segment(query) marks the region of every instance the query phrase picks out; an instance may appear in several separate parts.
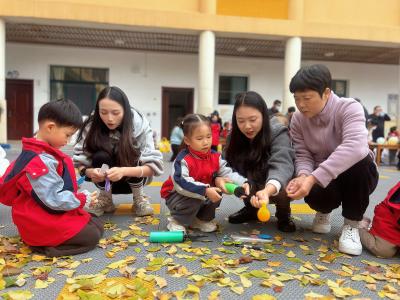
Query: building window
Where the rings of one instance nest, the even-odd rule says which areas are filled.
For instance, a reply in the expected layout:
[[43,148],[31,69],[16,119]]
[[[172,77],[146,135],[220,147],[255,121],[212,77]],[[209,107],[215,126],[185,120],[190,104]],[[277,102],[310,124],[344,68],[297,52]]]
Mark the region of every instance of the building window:
[[109,69],[92,68],[59,66],[50,66],[50,90],[51,100],[54,100],[62,98],[67,98],[73,101],[78,107],[83,115],[89,115],[94,109],[97,96],[102,89],[108,86]]
[[337,95],[340,97],[348,97],[347,81],[345,80],[332,80],[332,89],[336,95]]
[[234,104],[235,100],[235,95],[242,92],[246,92],[248,87],[248,77],[238,76],[219,76],[219,87],[218,104]]

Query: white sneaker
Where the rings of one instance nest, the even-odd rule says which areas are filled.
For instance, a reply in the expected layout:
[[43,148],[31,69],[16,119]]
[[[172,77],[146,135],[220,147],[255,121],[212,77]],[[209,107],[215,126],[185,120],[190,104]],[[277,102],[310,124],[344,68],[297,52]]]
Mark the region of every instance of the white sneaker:
[[317,212],[314,218],[312,226],[312,231],[315,233],[329,233],[331,229],[330,218],[330,214],[325,214],[318,212]]
[[175,220],[175,219],[171,217],[169,218],[168,219],[169,223],[167,225],[168,230],[171,231],[184,231],[182,232],[186,233],[186,228]]
[[351,227],[350,225],[344,225],[342,229],[342,231],[341,235],[339,239],[339,251],[347,254],[356,255],[360,255],[362,252],[362,245],[360,239],[359,232],[358,228]]
[[149,201],[147,196],[141,196],[133,199],[133,204],[132,209],[136,215],[137,216],[141,217],[144,216],[153,215],[154,213],[154,211]]
[[213,232],[217,230],[217,226],[215,222],[216,221],[203,221],[197,218],[196,217],[190,227],[196,229],[198,229],[203,232]]

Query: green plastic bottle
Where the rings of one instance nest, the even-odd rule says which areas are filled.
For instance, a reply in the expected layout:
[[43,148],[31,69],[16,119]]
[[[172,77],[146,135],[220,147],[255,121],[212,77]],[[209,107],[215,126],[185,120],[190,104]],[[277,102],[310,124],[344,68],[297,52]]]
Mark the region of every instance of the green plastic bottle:
[[225,183],[225,187],[228,192],[228,194],[233,194],[237,197],[239,198],[244,195],[245,195],[245,193],[244,189],[240,186],[237,185],[233,183],[231,183],[227,182],[229,183]]
[[182,231],[158,231],[160,232],[155,231],[157,232],[150,232],[149,241],[153,243],[176,243],[183,242],[184,238],[184,232]]

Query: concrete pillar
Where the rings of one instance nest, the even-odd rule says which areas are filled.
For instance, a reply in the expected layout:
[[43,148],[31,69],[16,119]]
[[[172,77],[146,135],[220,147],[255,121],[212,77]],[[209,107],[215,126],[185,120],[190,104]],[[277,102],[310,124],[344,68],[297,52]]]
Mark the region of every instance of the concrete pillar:
[[290,81],[295,74],[299,69],[301,65],[301,51],[302,43],[301,38],[297,37],[290,37],[286,42],[284,64],[284,78],[283,95],[282,108],[283,106],[282,112],[286,113],[289,106],[295,106],[293,95],[290,93],[289,88]]
[[198,99],[197,112],[205,115],[209,115],[214,109],[213,101],[214,91],[214,79],[215,57],[215,34],[211,31],[204,31],[200,33],[199,40],[199,58],[198,81]]
[[199,0],[199,12],[207,14],[216,14],[216,6],[217,8],[216,0]]
[[289,20],[302,21],[304,17],[304,0],[289,0],[288,3],[288,18]]
[[5,56],[6,34],[5,21],[2,19],[0,19],[0,109],[1,113],[0,118],[0,144],[4,144],[7,143],[7,110],[5,98]]

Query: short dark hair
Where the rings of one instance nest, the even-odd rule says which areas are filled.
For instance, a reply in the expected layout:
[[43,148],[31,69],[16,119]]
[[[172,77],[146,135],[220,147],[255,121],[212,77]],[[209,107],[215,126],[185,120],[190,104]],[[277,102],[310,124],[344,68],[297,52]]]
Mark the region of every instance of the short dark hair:
[[275,101],[274,99],[273,105],[277,105],[277,104],[281,105],[281,101],[277,99]]
[[296,108],[293,106],[292,106],[288,108],[288,113],[291,113],[296,111]]
[[331,88],[332,80],[331,74],[329,70],[325,65],[319,64],[314,64],[314,65],[302,67],[295,75],[291,80],[289,87],[291,93],[295,93],[297,91],[313,90],[317,92],[322,97],[323,94],[326,88]]
[[80,128],[83,122],[82,119],[82,115],[79,109],[71,100],[67,99],[60,99],[48,102],[41,107],[38,114],[38,123],[45,121],[51,121],[55,122],[58,126],[65,127],[69,127]]

